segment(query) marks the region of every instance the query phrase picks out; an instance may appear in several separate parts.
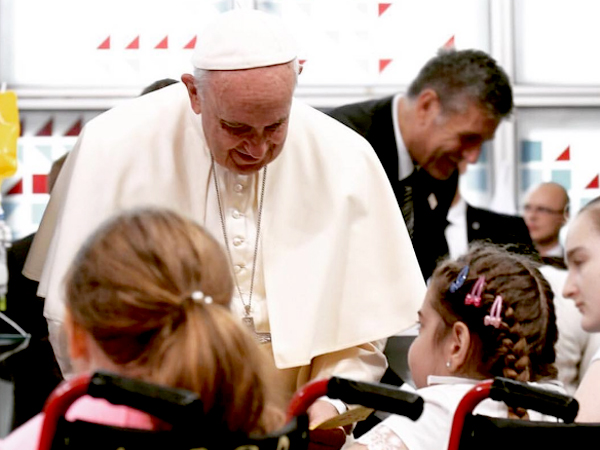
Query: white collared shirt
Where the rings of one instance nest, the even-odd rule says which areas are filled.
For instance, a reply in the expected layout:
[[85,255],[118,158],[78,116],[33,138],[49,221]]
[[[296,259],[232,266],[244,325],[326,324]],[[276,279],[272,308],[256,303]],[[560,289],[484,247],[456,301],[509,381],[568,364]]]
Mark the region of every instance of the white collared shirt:
[[[424,411],[418,420],[413,421],[407,417],[393,414],[359,438],[357,442],[367,446],[369,450],[381,450],[400,447],[402,443],[411,450],[430,450],[447,448],[454,414],[460,401],[480,380],[448,376],[429,376],[428,377],[428,386],[417,390],[416,393],[424,399]],[[474,410],[474,413],[494,417],[508,417],[508,408],[504,403],[485,398]],[[555,392],[565,393],[563,387],[549,381],[549,383],[530,383]],[[554,417],[544,415],[534,411],[529,411],[530,420],[557,421]]]
[[544,256],[551,257],[557,257],[561,258],[564,257],[564,252],[563,248],[560,243],[548,250]]
[[461,197],[458,202],[449,209],[447,217],[448,222],[449,222],[445,230],[445,235],[448,246],[450,258],[455,259],[464,254],[468,251],[468,236],[467,219],[466,215],[467,211],[467,205],[464,199]]
[[398,160],[398,180],[400,181],[411,175],[415,167],[411,157],[405,144],[399,127],[398,110],[398,106],[399,102],[402,97],[400,94],[394,96],[392,103],[392,120],[395,138],[397,144]]

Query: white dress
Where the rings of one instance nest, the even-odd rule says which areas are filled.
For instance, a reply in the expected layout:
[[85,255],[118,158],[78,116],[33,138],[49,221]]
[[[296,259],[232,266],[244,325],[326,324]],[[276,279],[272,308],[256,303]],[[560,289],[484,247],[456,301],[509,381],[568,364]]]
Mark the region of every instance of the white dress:
[[[398,449],[402,441],[409,450],[447,450],[454,414],[460,401],[468,391],[481,381],[463,378],[430,376],[428,380],[428,386],[415,391],[424,399],[424,410],[418,421],[413,421],[405,416],[395,415],[390,416],[357,440],[361,444],[368,446],[370,450]],[[475,408],[474,413],[495,417],[508,417],[508,409],[504,403],[488,399],[482,402]],[[552,417],[543,415],[534,411],[529,411],[530,420],[546,420],[557,421]],[[565,392],[562,388],[555,384],[543,384],[555,392]]]

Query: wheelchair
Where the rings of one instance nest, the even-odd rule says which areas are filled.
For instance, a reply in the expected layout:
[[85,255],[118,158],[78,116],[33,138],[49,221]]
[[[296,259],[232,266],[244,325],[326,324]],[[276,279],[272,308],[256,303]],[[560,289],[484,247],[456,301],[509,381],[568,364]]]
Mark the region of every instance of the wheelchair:
[[[83,449],[90,450],[139,450],[143,449],[196,450],[228,449],[235,450],[306,450],[309,440],[307,409],[317,399],[325,395],[345,402],[405,415],[415,420],[422,414],[423,400],[418,395],[398,390],[394,387],[378,384],[360,382],[334,377],[309,383],[294,395],[287,410],[287,424],[272,434],[256,436],[229,432],[223,424],[203,412],[201,399],[193,392],[153,384],[120,376],[106,372],[97,372],[92,375],[81,375],[64,382],[51,394],[44,408],[45,414],[38,449],[43,450]],[[123,405],[142,411],[171,426],[167,429],[147,430],[124,428],[87,422],[79,420],[67,421],[65,415],[70,406],[83,395],[104,399],[115,405]]]
[[[600,440],[600,424],[574,423],[579,406],[576,400],[572,397],[534,387],[522,382],[499,377],[492,380],[486,380],[476,385],[463,397],[454,415],[448,450],[465,450],[484,449],[489,450],[524,449],[531,450],[532,446],[543,448],[568,448],[574,445],[592,445]],[[476,406],[487,398],[500,401],[511,407],[520,407],[558,418],[556,422],[545,422],[489,417],[472,413]]]

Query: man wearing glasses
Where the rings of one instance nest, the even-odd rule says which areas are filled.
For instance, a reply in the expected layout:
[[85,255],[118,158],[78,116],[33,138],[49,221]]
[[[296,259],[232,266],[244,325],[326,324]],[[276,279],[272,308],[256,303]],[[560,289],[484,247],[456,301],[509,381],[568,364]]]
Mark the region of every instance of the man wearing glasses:
[[569,200],[568,195],[564,187],[559,184],[552,182],[546,182],[539,185],[529,192],[524,205],[524,211],[523,216],[533,242],[540,255],[544,257],[552,257],[563,258],[563,249],[559,242],[559,232],[568,219],[569,209]]

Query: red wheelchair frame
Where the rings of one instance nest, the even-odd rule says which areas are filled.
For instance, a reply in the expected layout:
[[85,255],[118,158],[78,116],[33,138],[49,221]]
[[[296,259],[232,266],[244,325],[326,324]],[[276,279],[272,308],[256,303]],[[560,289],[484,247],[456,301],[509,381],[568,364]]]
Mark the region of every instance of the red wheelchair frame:
[[[483,381],[471,389],[462,399],[455,413],[449,442],[448,450],[465,450],[477,448],[512,450],[523,449],[531,450],[532,443],[540,447],[558,448],[572,446],[574,442],[598,442],[600,438],[600,424],[574,423],[579,406],[576,400],[572,397],[549,391],[513,380],[499,377],[492,380]],[[501,401],[512,407],[520,407],[558,418],[556,422],[537,422],[533,421],[490,417],[471,414],[476,406],[487,398]]]
[[[79,398],[85,395],[105,399],[114,404],[123,404],[146,412],[168,423],[176,423],[202,414],[201,402],[197,395],[189,391],[158,386],[102,372],[77,376],[64,382],[56,388],[47,401],[44,409],[45,415],[39,443],[38,450],[51,450],[56,442],[57,431],[60,425],[69,424],[64,417],[71,405]],[[328,379],[318,380],[308,384],[294,395],[289,405],[287,413],[287,423],[280,431],[264,437],[251,436],[235,446],[260,449],[261,443],[270,448],[278,449],[280,440],[283,436],[291,436],[288,441],[294,449],[301,450],[308,445],[309,432],[306,411],[314,401],[323,396],[339,399],[349,404],[359,404],[372,408],[404,415],[416,420],[423,410],[423,400],[418,395],[400,390],[391,386],[353,381],[335,377]]]

